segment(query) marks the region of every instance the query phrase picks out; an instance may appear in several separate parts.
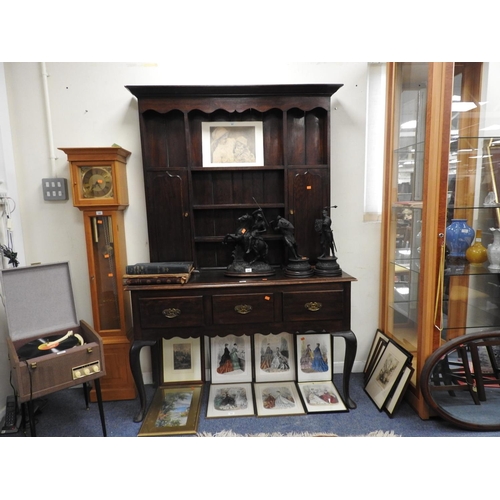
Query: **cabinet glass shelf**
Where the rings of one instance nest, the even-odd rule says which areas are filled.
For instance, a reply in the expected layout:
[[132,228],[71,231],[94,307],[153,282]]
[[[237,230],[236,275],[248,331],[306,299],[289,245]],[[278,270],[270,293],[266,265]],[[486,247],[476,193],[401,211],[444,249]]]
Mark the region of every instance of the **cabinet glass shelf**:
[[471,264],[463,262],[453,264],[447,263],[446,262],[444,272],[445,276],[476,276],[483,275],[495,277],[495,279],[500,279],[500,270],[492,270],[488,268],[488,262],[479,265],[477,264]]

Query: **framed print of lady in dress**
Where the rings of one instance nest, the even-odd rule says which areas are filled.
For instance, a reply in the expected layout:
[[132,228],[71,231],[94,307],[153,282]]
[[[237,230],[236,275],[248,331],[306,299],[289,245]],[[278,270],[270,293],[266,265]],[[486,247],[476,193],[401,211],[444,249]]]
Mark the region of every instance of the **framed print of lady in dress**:
[[323,381],[319,382],[309,382],[299,383],[298,387],[308,413],[338,412],[343,411],[348,411],[335,386],[332,381]]
[[255,397],[258,416],[296,415],[305,413],[294,381],[286,382],[262,383],[254,384]]
[[332,340],[330,334],[304,334],[296,336],[297,354],[297,382],[332,380]]
[[254,408],[252,387],[251,383],[245,383],[243,384],[211,384],[210,387],[207,409],[207,418],[235,417],[240,416],[254,416]]
[[295,380],[295,357],[294,350],[293,335],[287,332],[283,332],[279,334],[267,334],[269,335],[257,334],[254,335],[254,351],[255,381],[259,382],[289,380]]
[[210,350],[211,382],[214,384],[225,383],[252,382],[252,360],[251,337],[246,335],[241,336],[229,335],[225,337],[215,337],[211,338]]

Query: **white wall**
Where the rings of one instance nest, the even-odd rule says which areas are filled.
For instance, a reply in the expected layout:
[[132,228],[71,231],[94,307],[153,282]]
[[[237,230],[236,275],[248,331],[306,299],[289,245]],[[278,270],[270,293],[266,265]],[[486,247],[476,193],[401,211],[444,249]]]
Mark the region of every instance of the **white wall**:
[[[274,63],[234,66],[229,76],[209,64],[161,63],[46,63],[54,147],[109,146],[115,143],[132,152],[127,167],[130,203],[125,215],[128,263],[143,261],[149,257],[137,106],[135,98],[125,89],[125,85],[240,84],[341,83],[345,85],[332,97],[332,203],[339,206],[333,213],[333,227],[338,250],[338,261],[343,270],[359,280],[352,285],[352,328],[358,339],[358,353],[354,370],[361,370],[378,323],[378,302],[380,223],[363,223],[365,127],[367,78],[367,63]],[[14,180],[8,188],[9,195],[15,194],[16,209],[21,219],[25,254],[21,264],[69,261],[78,317],[92,323],[92,317],[82,214],[72,204],[71,198],[64,202],[44,202],[41,190],[41,178],[54,176],[70,178],[66,154],[56,149],[55,172],[51,165],[40,63],[4,63],[17,190]],[[11,393],[4,349],[5,327],[1,328],[0,341],[0,410],[4,404],[6,395]],[[339,342],[336,360],[342,360],[344,346]]]

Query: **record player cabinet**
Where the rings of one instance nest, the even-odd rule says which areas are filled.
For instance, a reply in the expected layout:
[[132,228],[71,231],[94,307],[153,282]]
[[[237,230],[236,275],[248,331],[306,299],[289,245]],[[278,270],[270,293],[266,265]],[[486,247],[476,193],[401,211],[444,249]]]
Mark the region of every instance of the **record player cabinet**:
[[[102,339],[88,323],[77,319],[68,262],[57,263],[0,270],[0,279],[8,327],[7,346],[11,372],[11,380],[19,404],[27,404],[32,437],[36,435],[36,422],[34,416],[34,400],[63,389],[92,382],[96,390],[103,435],[107,436],[101,392],[100,378],[106,375]],[[40,355],[40,346],[34,345],[32,356],[22,358],[18,353],[21,346],[25,347],[29,343],[43,343],[47,337],[61,338],[70,331],[83,337],[84,344],[62,349],[45,350],[45,355]]]
[[[85,321],[77,319],[74,304],[68,264],[67,262],[1,270],[1,280],[8,326],[7,344],[12,373],[12,379],[20,404],[41,397],[53,392],[97,379],[105,375],[102,339]],[[34,356],[27,360],[20,360],[16,350],[30,341],[49,336],[63,336],[70,330],[83,337],[85,344],[73,347],[65,352],[55,352],[41,356]]]
[[[125,289],[131,292],[134,326],[134,343],[131,349],[131,364],[142,401],[136,420],[142,420],[145,405],[138,351],[145,345],[155,345],[161,337],[264,333],[287,331],[295,333],[313,330],[342,333],[348,344],[345,366],[349,374],[356,350],[356,340],[350,329],[350,284],[355,279],[345,273],[335,278],[312,277],[297,279],[285,279],[281,270],[288,259],[286,246],[281,235],[270,229],[263,236],[269,248],[269,262],[276,270],[276,276],[269,279],[255,278],[227,278],[224,269],[231,263],[233,246],[222,244],[225,235],[235,231],[238,218],[261,207],[268,221],[275,221],[279,215],[293,223],[299,254],[308,257],[312,266],[322,252],[319,236],[314,227],[314,220],[321,218],[323,207],[330,207],[330,113],[332,96],[342,84],[313,84],[306,85],[217,86],[127,86],[128,90],[137,97],[142,150],[150,255],[150,261],[193,261],[197,270],[190,283],[183,285],[130,286]],[[203,166],[204,133],[202,124],[207,122],[261,122],[263,131],[263,163],[255,166]],[[293,310],[321,296],[325,307],[316,315]],[[237,300],[253,301],[253,314],[240,317],[233,312]],[[170,322],[161,312],[171,304],[177,304],[183,312],[180,318]]]

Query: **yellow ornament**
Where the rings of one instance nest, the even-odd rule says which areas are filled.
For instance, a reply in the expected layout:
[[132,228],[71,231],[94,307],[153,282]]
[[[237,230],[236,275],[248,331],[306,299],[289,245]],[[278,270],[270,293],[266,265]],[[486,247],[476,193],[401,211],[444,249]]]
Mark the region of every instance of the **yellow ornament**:
[[469,247],[466,251],[466,258],[468,262],[474,265],[478,265],[482,264],[487,261],[488,257],[487,253],[487,249],[482,245],[482,232],[479,228],[476,232],[476,236],[474,244]]

